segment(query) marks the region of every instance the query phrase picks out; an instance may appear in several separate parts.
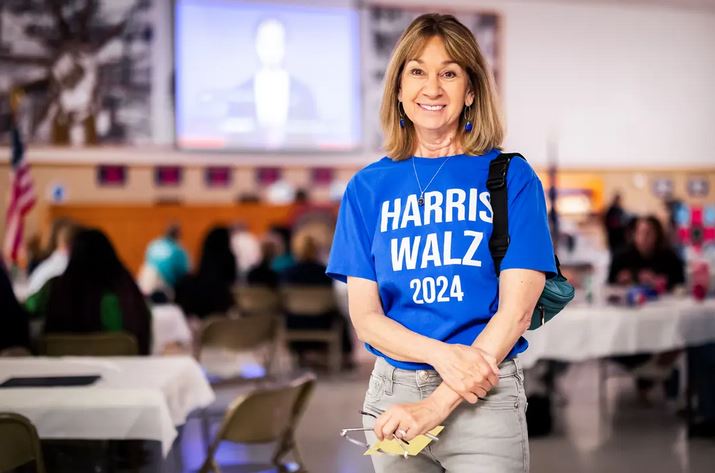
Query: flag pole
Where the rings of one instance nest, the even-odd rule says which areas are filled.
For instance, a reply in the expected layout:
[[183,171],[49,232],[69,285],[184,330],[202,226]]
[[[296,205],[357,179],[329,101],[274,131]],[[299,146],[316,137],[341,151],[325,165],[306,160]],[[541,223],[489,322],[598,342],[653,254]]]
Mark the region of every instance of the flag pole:
[[3,258],[13,280],[16,280],[20,272],[19,259],[21,252],[25,214],[34,206],[35,200],[34,191],[27,164],[24,154],[25,149],[20,135],[19,124],[19,115],[25,92],[19,87],[12,87],[9,94],[11,146],[10,170],[12,178],[10,199],[5,218],[6,223],[2,254]]

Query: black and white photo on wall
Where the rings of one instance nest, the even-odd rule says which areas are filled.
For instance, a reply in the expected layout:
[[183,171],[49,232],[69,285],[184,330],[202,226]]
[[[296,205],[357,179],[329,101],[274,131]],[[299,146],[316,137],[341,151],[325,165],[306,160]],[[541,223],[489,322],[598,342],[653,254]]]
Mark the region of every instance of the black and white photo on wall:
[[[152,0],[67,0],[49,2],[45,0],[1,0],[0,8],[0,106],[7,107],[7,95],[14,90],[21,90],[25,96],[18,114],[19,123],[29,141],[60,145],[68,144],[77,145],[104,143],[137,144],[150,141],[151,50],[153,39],[151,16]],[[0,110],[0,129],[7,126],[8,110],[4,108]]]
[[674,191],[674,184],[672,179],[667,177],[657,177],[652,179],[652,191],[655,196],[659,198],[667,198],[672,196]]
[[686,189],[687,187],[688,196],[696,198],[707,197],[709,193],[709,182],[706,176],[689,176],[687,179]]
[[[365,37],[363,66],[366,119],[366,135],[367,145],[372,149],[379,149],[382,144],[382,135],[378,116],[383,90],[383,79],[392,51],[402,32],[417,16],[435,10],[428,8],[405,8],[375,4],[367,6],[365,12],[364,31]],[[470,9],[462,9],[451,11],[439,10],[444,13],[451,13],[469,28],[474,34],[481,50],[494,74],[497,87],[499,90],[501,69],[500,58],[500,18],[498,14],[486,11]]]

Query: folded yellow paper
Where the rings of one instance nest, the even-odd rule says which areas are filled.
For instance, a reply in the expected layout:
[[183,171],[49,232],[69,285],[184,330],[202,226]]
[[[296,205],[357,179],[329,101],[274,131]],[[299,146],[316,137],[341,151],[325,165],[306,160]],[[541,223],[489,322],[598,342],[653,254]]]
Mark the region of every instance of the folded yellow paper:
[[[396,455],[403,455],[406,451],[408,455],[413,456],[418,454],[428,445],[433,441],[430,438],[424,435],[420,435],[409,441],[409,445],[394,439],[386,439],[382,441],[378,441],[367,450],[363,455],[378,455],[384,453]],[[436,436],[444,429],[444,426],[438,426],[427,433]]]

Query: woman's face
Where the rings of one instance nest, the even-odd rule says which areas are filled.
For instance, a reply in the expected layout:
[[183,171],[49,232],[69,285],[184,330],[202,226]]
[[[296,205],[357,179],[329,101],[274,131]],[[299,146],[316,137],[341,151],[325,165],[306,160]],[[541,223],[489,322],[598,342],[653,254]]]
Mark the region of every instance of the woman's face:
[[429,40],[418,58],[408,59],[402,73],[398,98],[402,103],[405,113],[418,132],[447,133],[455,131],[464,106],[470,106],[473,101],[473,92],[467,91],[468,81],[466,72],[448,56],[442,37],[436,36]]

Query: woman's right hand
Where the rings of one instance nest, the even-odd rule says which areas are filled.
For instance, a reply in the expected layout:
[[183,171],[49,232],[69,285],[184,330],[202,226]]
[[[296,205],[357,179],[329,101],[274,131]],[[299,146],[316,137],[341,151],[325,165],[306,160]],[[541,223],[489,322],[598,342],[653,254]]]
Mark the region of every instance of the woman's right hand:
[[441,344],[439,349],[434,352],[434,356],[428,361],[435,369],[447,385],[469,403],[473,404],[477,402],[478,398],[484,398],[487,394],[498,382],[499,371],[495,357],[476,347],[457,344]]

